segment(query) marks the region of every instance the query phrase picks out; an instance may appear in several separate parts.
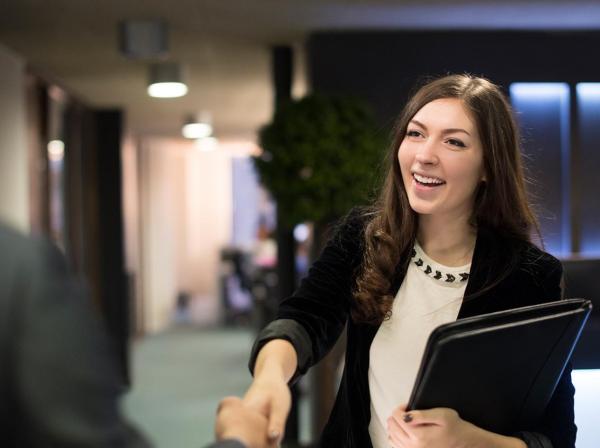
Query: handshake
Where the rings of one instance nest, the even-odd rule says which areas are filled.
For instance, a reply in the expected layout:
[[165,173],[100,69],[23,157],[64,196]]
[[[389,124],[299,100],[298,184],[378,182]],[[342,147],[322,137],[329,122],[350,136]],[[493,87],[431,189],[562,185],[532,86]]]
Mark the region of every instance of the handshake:
[[262,413],[250,407],[238,397],[227,397],[221,401],[218,408],[215,426],[215,437],[218,442],[208,448],[243,448],[267,448],[279,446],[280,438],[280,434],[276,433],[268,434],[268,427],[269,421]]
[[[237,447],[245,446],[247,448],[275,448],[281,443],[286,422],[292,402],[292,397],[287,383],[296,366],[295,353],[293,366],[289,368],[287,374],[283,374],[274,366],[270,366],[262,362],[259,356],[253,382],[242,400],[236,397],[230,397],[223,399],[219,405],[215,427],[215,433],[217,440],[236,440],[245,444]],[[273,346],[276,350],[287,346],[289,342],[276,340],[269,343],[265,347]],[[224,448],[228,445],[217,445],[211,448]],[[233,448],[237,445],[230,445]]]
[[[242,442],[246,448],[273,448],[279,446],[283,437],[286,422],[291,406],[291,394],[288,386],[288,382],[297,365],[295,350],[289,342],[281,340],[273,340],[264,346],[256,362],[254,380],[242,400],[236,397],[229,397],[222,400],[219,406],[215,428],[216,440],[236,440]],[[272,363],[266,362],[263,353],[274,353],[276,358],[283,353],[283,358],[289,362],[283,362],[284,368]],[[225,448],[226,445],[217,445],[211,448]]]

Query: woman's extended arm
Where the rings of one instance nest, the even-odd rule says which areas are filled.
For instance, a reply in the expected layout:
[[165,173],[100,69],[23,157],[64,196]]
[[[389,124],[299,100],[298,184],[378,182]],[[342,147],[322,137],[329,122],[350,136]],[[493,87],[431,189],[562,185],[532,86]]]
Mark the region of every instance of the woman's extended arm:
[[277,318],[261,331],[252,350],[249,366],[254,376],[254,380],[245,397],[245,402],[269,418],[269,430],[275,439],[281,437],[291,402],[288,386],[317,362],[331,349],[344,328],[350,305],[354,271],[361,258],[359,247],[361,235],[361,221],[356,213],[351,213],[338,227],[334,235],[329,241],[318,260],[314,263],[297,291],[280,303]]
[[287,384],[297,369],[297,356],[294,348],[290,342],[282,339],[276,339],[268,342],[260,351],[256,361],[254,372],[255,378],[261,376],[277,376]]
[[265,344],[260,351],[257,357],[254,370],[254,381],[244,397],[244,403],[250,407],[260,412],[268,418],[268,435],[270,439],[279,441],[282,437],[286,421],[291,405],[291,398],[288,383],[297,369],[297,357],[295,349],[290,342],[282,339],[274,339]]

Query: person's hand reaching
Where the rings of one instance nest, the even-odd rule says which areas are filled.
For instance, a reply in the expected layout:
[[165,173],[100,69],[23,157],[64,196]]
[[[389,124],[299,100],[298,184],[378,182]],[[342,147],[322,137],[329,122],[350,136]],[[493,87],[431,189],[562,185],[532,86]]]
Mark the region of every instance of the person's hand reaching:
[[234,439],[241,442],[249,448],[265,448],[274,446],[267,438],[267,418],[259,412],[244,405],[241,399],[237,397],[226,397],[219,404],[215,426],[215,436],[218,441],[230,439]]

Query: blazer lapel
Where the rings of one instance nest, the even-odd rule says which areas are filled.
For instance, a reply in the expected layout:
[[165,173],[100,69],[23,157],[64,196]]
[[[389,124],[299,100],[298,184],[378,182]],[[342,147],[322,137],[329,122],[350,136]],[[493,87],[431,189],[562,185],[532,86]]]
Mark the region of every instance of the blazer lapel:
[[468,283],[465,292],[465,296],[459,312],[458,319],[493,311],[495,307],[494,300],[497,300],[497,284],[478,295],[478,293],[493,284],[499,275],[505,274],[509,271],[514,248],[508,239],[502,238],[499,234],[481,226],[477,232],[476,243],[473,255]]

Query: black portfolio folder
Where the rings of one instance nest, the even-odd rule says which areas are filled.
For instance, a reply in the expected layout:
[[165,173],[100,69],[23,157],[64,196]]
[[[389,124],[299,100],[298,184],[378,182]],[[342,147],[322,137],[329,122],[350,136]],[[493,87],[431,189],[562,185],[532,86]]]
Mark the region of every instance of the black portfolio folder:
[[531,428],[540,420],[572,352],[591,309],[591,302],[583,299],[570,299],[466,318],[437,327],[430,335],[408,406],[408,410],[444,407],[455,409],[463,419],[490,431],[507,434],[519,430]]

